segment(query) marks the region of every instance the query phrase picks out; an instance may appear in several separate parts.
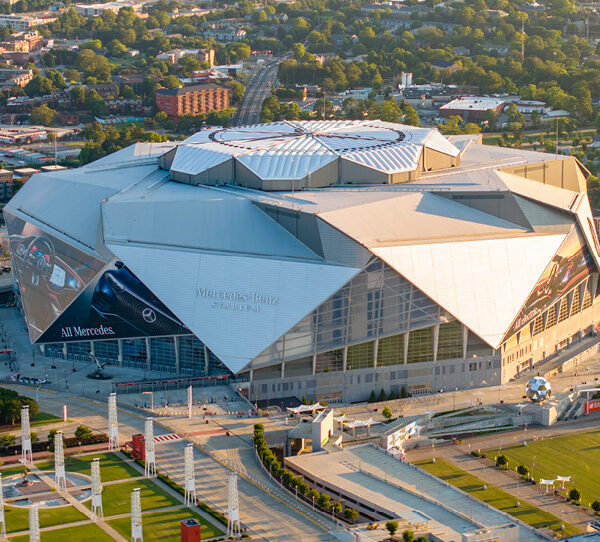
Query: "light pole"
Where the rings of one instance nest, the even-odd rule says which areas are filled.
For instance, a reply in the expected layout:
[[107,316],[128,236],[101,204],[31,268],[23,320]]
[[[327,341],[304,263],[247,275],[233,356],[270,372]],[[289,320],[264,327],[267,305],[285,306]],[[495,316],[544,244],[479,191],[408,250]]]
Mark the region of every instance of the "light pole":
[[532,461],[532,465],[531,476],[532,480],[534,480],[535,483],[534,475],[534,471],[535,463],[536,456],[533,456]]

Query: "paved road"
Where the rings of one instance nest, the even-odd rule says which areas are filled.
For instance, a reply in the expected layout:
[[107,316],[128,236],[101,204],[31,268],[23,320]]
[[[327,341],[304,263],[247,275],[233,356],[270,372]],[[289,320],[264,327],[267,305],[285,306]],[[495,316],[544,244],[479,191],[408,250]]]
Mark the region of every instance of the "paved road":
[[[238,483],[241,521],[261,539],[272,541],[296,540],[301,541],[330,541],[335,539],[306,514],[285,503],[274,494],[241,477]],[[69,418],[76,422],[84,424],[96,430],[107,432],[107,408],[105,404],[74,396],[67,396],[47,390],[40,391],[39,398],[40,406],[43,411],[59,415],[62,411],[62,404],[68,404]],[[227,475],[230,469],[204,452],[196,451],[195,460],[197,487],[200,499],[222,511],[226,510],[227,498]],[[186,444],[185,439],[156,443],[156,459],[159,470],[182,476],[184,448]],[[142,433],[144,429],[144,418],[132,412],[119,408],[119,434],[121,442],[130,439],[132,434]],[[36,391],[22,386],[12,386],[21,394],[33,396]],[[167,432],[156,425],[155,430],[156,437]]]
[[277,61],[268,65],[250,79],[233,123],[236,126],[251,124],[255,124],[260,122],[260,110],[263,101],[269,96],[272,84],[276,78],[278,66]]

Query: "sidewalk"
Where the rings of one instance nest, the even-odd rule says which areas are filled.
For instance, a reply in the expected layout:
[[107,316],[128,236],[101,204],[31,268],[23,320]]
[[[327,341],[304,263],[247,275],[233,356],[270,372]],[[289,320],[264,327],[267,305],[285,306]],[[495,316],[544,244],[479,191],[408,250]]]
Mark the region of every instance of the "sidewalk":
[[555,497],[551,491],[547,495],[541,486],[521,482],[517,483],[517,478],[495,467],[491,461],[475,457],[466,452],[461,446],[453,446],[436,449],[436,456],[445,459],[460,468],[478,477],[487,483],[495,485],[510,494],[556,516],[565,522],[575,526],[584,532],[586,532],[588,522],[598,518],[584,509],[570,505],[565,499]]

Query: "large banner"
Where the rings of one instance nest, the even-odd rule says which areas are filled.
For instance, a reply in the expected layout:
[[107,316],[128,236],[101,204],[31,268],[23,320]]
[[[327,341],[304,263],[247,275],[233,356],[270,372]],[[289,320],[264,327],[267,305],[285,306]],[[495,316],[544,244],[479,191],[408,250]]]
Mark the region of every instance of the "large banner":
[[549,265],[548,265],[506,336],[509,337],[515,333],[522,327],[531,322],[588,275],[595,270],[592,259],[583,237],[575,226],[567,236]]
[[182,334],[190,334],[188,328],[121,262],[115,259],[107,263],[81,251],[35,226],[16,217],[6,214],[15,279],[21,297],[32,343],[79,341]]
[[77,249],[30,223],[5,212],[5,219],[9,235],[9,242],[15,282],[20,294],[27,321],[31,340],[36,341],[40,336],[74,300],[102,269],[105,263],[98,259]]

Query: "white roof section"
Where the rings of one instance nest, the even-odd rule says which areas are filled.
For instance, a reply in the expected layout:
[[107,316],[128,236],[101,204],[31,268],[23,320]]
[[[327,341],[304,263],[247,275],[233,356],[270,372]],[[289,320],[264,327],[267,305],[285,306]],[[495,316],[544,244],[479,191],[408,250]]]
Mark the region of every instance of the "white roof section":
[[263,180],[300,179],[339,158],[350,160],[387,173],[392,173],[416,169],[424,147],[456,157],[460,150],[436,130],[409,126],[379,121],[359,121],[285,121],[247,126],[204,130],[193,135],[178,146],[170,171],[197,175],[232,156]]
[[493,97],[467,96],[453,100],[439,108],[442,110],[464,110],[485,111],[489,109],[494,109],[506,103],[505,99]]
[[494,348],[498,347],[505,333],[518,313],[551,259],[559,248],[566,234],[468,241],[449,243],[372,248],[372,251]]
[[119,258],[168,306],[170,310],[234,372],[238,371],[358,273],[359,269],[332,265],[237,255],[221,255],[198,251],[189,251],[108,243],[108,248]]

